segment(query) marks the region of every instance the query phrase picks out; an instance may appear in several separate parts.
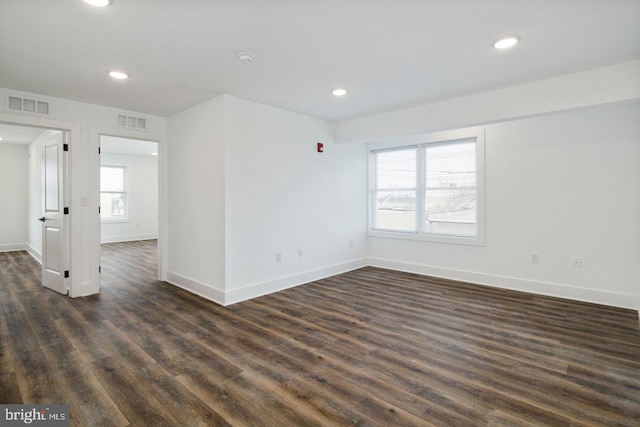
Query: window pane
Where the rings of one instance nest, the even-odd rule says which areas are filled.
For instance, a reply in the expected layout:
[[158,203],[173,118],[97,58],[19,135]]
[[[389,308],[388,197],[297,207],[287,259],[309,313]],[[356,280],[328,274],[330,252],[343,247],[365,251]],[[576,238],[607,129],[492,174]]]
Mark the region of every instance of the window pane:
[[425,222],[423,225],[423,232],[432,234],[467,237],[477,237],[476,210],[476,190],[451,190],[427,190],[425,194]]
[[416,225],[416,195],[415,191],[380,191],[376,193],[376,205],[374,221],[374,227],[378,229],[402,231],[415,231]]
[[454,187],[469,186],[474,187],[476,184],[476,169],[475,142],[464,142],[462,143],[456,143],[440,145],[427,146],[425,151],[426,155],[426,185],[431,188],[436,187]]
[[101,167],[100,172],[100,183],[101,191],[124,192],[124,178],[125,168],[119,167]]
[[376,154],[376,183],[378,189],[411,188],[415,188],[416,184],[416,148],[381,152]]
[[122,219],[126,218],[125,197],[125,193],[101,193],[101,204],[100,202],[101,210],[101,218],[106,219]]

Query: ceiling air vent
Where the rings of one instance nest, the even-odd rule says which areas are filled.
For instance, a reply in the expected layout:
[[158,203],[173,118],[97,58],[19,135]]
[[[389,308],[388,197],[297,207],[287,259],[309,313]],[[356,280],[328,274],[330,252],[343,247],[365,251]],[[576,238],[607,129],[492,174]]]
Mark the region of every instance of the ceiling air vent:
[[127,127],[139,129],[146,130],[146,120],[145,118],[123,115],[118,115],[118,125]]
[[49,114],[49,104],[48,102],[25,98],[22,98],[13,96],[9,96],[7,105],[10,110],[47,115]]

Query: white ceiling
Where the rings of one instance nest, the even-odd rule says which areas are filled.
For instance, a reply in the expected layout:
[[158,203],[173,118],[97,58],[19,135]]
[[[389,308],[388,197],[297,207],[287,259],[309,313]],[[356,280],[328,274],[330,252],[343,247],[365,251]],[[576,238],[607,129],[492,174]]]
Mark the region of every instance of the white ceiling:
[[0,123],[0,138],[2,138],[1,143],[28,145],[44,132],[46,129],[31,127],[26,127],[4,124]]
[[158,153],[158,143],[154,142],[111,136],[102,135],[100,139],[101,153],[124,154],[143,156],[152,156],[152,153]]
[[[115,0],[110,7],[99,9],[78,0],[0,0],[0,87],[7,88],[166,116],[224,93],[329,120],[338,121],[628,61],[640,58],[640,0],[178,0]],[[490,43],[502,35],[514,33],[521,35],[523,41],[510,51],[496,51]],[[123,82],[112,81],[105,73],[113,68],[128,72],[132,78]],[[254,64],[240,64],[236,55],[243,50],[255,53]],[[349,95],[340,99],[330,96],[331,88],[346,87]]]

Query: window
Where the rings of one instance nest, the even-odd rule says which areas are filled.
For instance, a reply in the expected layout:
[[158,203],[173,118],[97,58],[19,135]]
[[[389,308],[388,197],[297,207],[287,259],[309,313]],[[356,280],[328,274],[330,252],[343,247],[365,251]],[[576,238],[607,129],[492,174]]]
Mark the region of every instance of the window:
[[399,231],[414,231],[416,224],[416,147],[409,147],[397,150],[376,152],[376,188],[374,197],[376,201],[375,208],[375,228],[379,229]]
[[126,167],[118,166],[101,166],[100,171],[100,211],[102,220],[123,220],[127,219],[126,175]]
[[371,151],[370,234],[376,236],[474,244],[483,244],[483,168],[484,150],[483,137],[474,136],[461,139],[432,140],[426,143],[392,148],[375,149]]

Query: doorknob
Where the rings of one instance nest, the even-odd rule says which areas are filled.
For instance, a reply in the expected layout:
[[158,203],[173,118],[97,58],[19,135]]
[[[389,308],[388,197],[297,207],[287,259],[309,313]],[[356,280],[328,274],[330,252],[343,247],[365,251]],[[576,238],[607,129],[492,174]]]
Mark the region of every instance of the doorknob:
[[38,218],[39,221],[44,222],[48,219],[47,218],[43,216],[44,217]]

